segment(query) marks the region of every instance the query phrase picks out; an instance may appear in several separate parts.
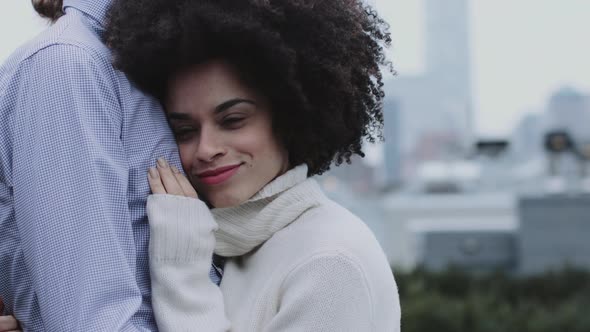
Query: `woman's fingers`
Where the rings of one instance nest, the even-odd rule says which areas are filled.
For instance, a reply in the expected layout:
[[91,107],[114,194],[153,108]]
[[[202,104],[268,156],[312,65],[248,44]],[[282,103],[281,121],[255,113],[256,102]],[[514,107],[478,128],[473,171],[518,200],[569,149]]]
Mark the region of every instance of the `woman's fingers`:
[[167,193],[165,188],[160,177],[159,173],[157,169],[153,167],[151,167],[148,172],[148,180],[150,187],[151,190],[153,194],[165,194]]
[[169,164],[164,158],[159,158],[157,162],[157,168],[149,168],[149,174],[148,179],[152,193],[157,194],[167,194],[197,198],[199,197],[188,179],[174,166]]
[[159,172],[160,177],[165,189],[167,194],[175,195],[184,196],[184,193],[179,183],[170,166],[167,161],[163,158],[159,158],[157,162],[157,168]]
[[176,178],[185,196],[194,198],[198,198],[198,196],[194,188],[190,182],[185,175],[182,174],[176,167],[172,166],[171,167],[172,171]]
[[17,330],[18,326],[18,323],[16,319],[12,316],[0,316],[0,332],[4,332]]

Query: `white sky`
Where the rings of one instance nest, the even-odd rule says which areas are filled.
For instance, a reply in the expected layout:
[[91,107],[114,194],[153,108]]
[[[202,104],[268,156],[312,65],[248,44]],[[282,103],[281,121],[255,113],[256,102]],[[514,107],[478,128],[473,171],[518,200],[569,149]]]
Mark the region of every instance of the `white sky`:
[[[566,83],[590,94],[590,0],[470,0],[470,11],[473,87],[477,130],[480,135],[497,136],[508,134],[523,114],[529,111],[541,111],[550,93]],[[408,75],[420,71],[423,65],[423,0],[376,0],[378,9],[390,24],[394,42],[392,53],[394,63],[400,75]],[[46,25],[44,21],[36,17],[28,0],[2,0],[3,9],[0,13],[0,63],[19,45],[42,30]]]

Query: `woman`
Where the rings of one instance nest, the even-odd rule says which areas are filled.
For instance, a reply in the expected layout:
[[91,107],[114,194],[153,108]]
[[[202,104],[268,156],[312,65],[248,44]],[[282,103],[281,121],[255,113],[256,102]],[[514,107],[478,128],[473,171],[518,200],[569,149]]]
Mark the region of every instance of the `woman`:
[[[161,158],[148,175],[153,194],[148,200],[148,213],[151,230],[150,255],[153,306],[159,328],[164,331],[400,331],[400,310],[396,285],[385,257],[373,235],[359,219],[326,197],[311,176],[327,171],[332,163],[348,162],[353,154],[362,155],[362,141],[378,139],[383,120],[380,66],[387,65],[382,47],[390,42],[385,23],[359,0],[280,0],[154,0],[148,1],[116,0],[110,12],[110,25],[105,38],[116,55],[115,62],[137,85],[162,100],[178,144],[185,176]],[[214,255],[224,261],[222,282],[219,288],[209,280],[210,259]]]

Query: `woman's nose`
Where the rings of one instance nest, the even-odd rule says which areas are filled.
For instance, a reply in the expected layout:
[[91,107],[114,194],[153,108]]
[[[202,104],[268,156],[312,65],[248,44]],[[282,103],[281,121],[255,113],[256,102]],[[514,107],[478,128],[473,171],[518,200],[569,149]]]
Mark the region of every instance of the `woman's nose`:
[[223,156],[226,152],[221,135],[213,128],[202,128],[200,134],[199,143],[196,154],[197,158],[202,162],[209,162],[213,161],[219,157]]

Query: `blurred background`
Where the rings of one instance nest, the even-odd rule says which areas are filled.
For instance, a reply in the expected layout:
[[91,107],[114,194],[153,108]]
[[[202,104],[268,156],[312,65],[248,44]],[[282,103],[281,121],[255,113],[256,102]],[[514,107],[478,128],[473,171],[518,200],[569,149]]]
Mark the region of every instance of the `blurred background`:
[[[375,233],[386,253],[399,283],[403,314],[402,331],[590,331],[590,317],[584,311],[590,303],[590,106],[590,22],[590,0],[367,0],[391,26],[393,44],[389,53],[397,74],[386,74],[386,85],[384,142],[366,146],[367,157],[337,168],[318,178],[329,195],[361,217]],[[47,23],[36,16],[28,0],[3,0],[4,9],[0,15],[0,62],[22,43],[47,27]]]

